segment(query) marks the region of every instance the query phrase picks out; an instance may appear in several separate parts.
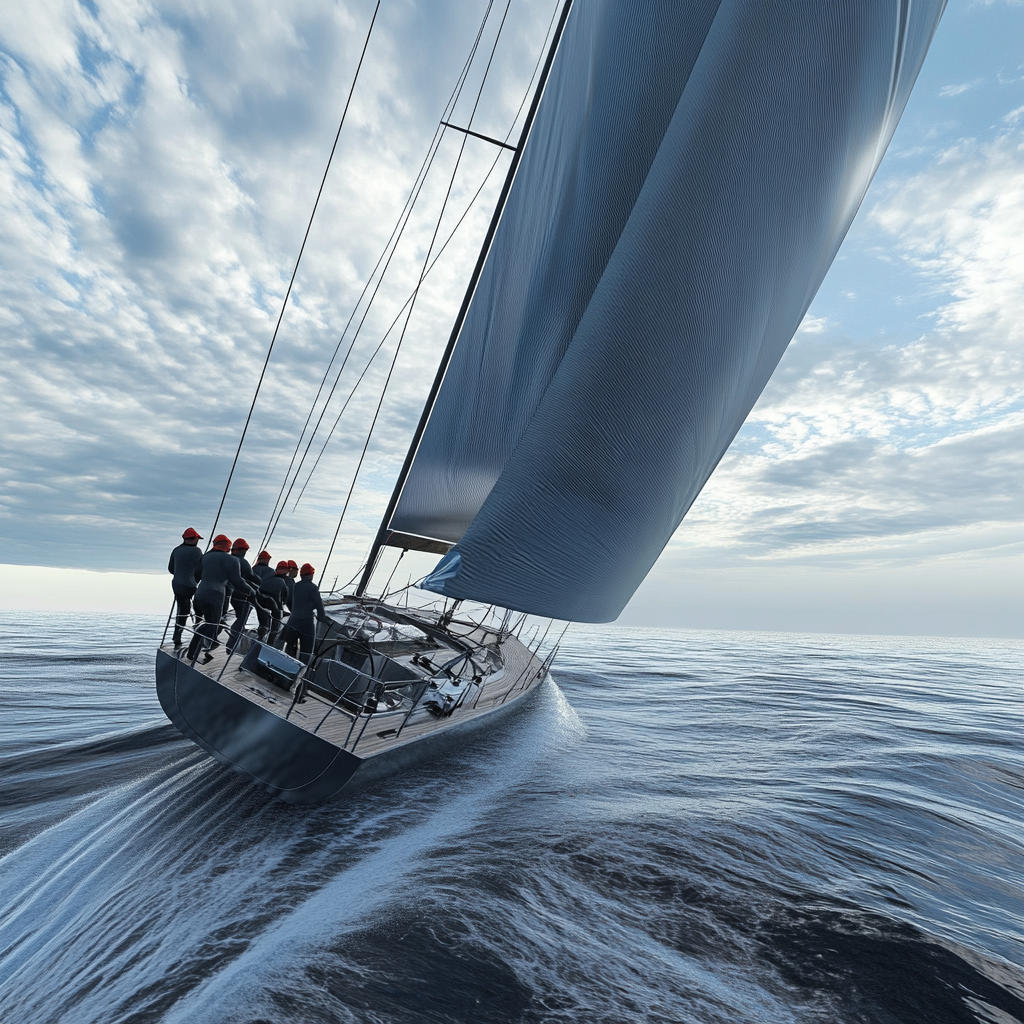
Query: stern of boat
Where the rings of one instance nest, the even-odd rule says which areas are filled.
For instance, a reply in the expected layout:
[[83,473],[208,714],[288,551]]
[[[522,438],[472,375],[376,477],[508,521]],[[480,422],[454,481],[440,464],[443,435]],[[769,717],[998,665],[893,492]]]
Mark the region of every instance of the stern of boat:
[[253,703],[181,659],[160,648],[156,662],[156,684],[159,701],[171,722],[186,736],[225,765],[242,774],[274,796],[291,803],[310,804],[332,799],[361,766],[363,760]]

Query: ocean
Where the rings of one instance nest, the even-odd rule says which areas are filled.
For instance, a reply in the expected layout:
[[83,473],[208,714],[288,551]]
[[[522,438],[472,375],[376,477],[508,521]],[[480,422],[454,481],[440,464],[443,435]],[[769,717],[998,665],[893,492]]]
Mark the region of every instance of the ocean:
[[166,723],[155,696],[152,660],[164,622],[148,617],[4,613],[1,621],[3,853],[0,862],[0,1018],[5,1024],[355,1022],[1024,1022],[1024,646],[1021,642],[572,627],[547,681],[517,714],[463,748],[330,805],[306,809],[279,804],[206,756]]

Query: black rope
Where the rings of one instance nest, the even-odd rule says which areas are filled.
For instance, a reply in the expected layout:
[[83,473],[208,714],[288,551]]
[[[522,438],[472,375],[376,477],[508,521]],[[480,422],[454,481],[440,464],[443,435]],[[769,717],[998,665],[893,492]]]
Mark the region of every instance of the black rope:
[[[416,293],[416,288],[410,294],[390,325],[364,366],[329,431],[298,495],[292,510],[296,510],[338,426],[354,395],[394,328],[402,317],[406,307],[413,299]],[[345,360],[328,395],[316,425],[307,442],[305,450],[285,499],[286,504],[290,497],[326,413],[329,404],[336,390],[355,341],[355,335]],[[427,275],[431,272],[464,222],[501,158],[501,154],[498,154],[461,216],[427,269]],[[546,46],[541,49],[519,107],[505,136],[506,141],[510,138],[520,115],[532,93],[532,86],[546,51]],[[545,35],[546,42],[558,11],[556,7]],[[369,310],[368,305],[356,331],[356,337],[360,332]],[[284,510],[283,506],[270,534],[279,522]]]
[[[332,553],[360,473],[387,391],[406,333],[425,274],[430,261],[444,215],[467,142],[468,136],[462,135],[459,151],[451,176],[446,194],[419,277],[419,282],[408,312],[382,392],[358,463],[353,478],[324,566],[324,572]],[[505,8],[468,122],[471,127],[485,86],[505,21],[512,1],[508,0]]]
[[[295,511],[311,480],[343,416],[356,392],[391,333],[401,319],[407,307],[414,299],[418,289],[414,289],[408,296],[397,314],[364,366],[343,404],[323,443],[319,452],[299,492],[292,510]],[[497,164],[499,157],[492,164],[488,173],[450,234],[440,248],[424,274],[424,279],[428,276],[461,226]],[[327,407],[326,403],[320,420],[310,438],[292,484],[289,488],[286,502],[289,498],[310,449]],[[327,401],[330,401],[340,380],[341,370],[331,391]]]
[[388,594],[388,588],[405,554],[407,549],[402,549],[389,577],[384,587],[382,601],[387,599]]
[[[346,366],[352,351],[410,219],[435,158],[443,136],[442,126],[446,117],[450,117],[461,95],[493,5],[490,0],[480,23],[469,54],[446,104],[425,156],[394,227],[346,322],[312,403],[273,507],[261,547],[266,547],[276,530],[314,439]],[[288,481],[303,439],[336,358],[351,324],[386,255],[386,261],[340,366],[337,375],[311,434],[290,485]]]
[[564,0],[562,11],[549,48],[517,146],[461,304],[410,443],[376,535],[364,572],[356,589],[356,596],[363,596],[373,573],[401,495],[404,489],[459,340],[516,176],[547,81],[573,0]]
[[274,331],[241,435],[210,534],[211,539],[215,533],[253,413],[283,317],[294,283],[304,250],[337,146],[363,62],[380,4],[378,0],[375,8],[356,70],[334,141],[293,270]]

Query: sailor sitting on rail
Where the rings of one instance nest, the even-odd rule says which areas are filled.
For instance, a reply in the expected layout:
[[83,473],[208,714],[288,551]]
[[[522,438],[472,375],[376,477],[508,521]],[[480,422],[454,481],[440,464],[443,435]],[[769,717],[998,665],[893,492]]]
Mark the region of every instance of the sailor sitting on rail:
[[313,615],[321,622],[326,621],[326,613],[318,587],[313,583],[314,567],[306,562],[300,569],[300,580],[294,587],[290,616],[281,634],[281,641],[290,656],[295,657],[297,648],[299,659],[307,664],[315,643],[316,629]]

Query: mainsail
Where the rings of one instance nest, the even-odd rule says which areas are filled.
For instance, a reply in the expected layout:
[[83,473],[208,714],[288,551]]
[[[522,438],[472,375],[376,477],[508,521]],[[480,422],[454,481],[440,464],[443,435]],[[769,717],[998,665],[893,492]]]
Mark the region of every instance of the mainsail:
[[561,619],[604,622],[616,617],[654,563],[738,431],[794,334],[844,237],[899,120],[944,6],[943,0],[676,3],[647,0],[577,1],[568,18],[530,133],[451,358],[393,512],[382,526],[381,541],[448,552],[423,585],[437,592]]

